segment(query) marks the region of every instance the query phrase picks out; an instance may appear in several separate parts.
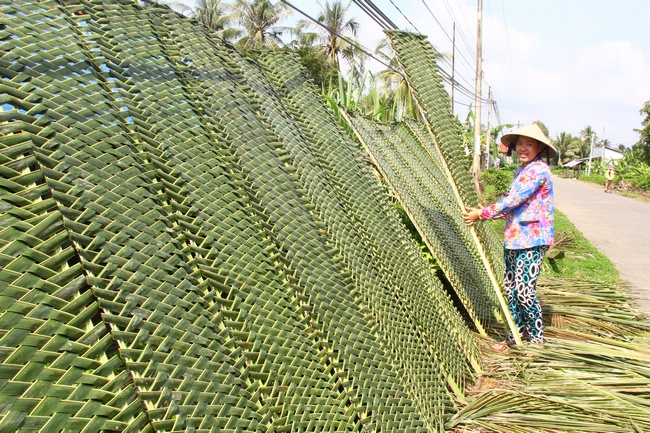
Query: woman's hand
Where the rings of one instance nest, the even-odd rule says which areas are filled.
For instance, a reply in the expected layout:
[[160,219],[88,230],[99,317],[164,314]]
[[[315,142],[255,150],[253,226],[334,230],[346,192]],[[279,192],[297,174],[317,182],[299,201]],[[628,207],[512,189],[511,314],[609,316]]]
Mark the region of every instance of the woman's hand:
[[466,225],[470,226],[474,225],[474,223],[480,219],[481,209],[475,208],[471,208],[471,207],[466,209],[466,212],[463,213],[463,218],[465,222]]

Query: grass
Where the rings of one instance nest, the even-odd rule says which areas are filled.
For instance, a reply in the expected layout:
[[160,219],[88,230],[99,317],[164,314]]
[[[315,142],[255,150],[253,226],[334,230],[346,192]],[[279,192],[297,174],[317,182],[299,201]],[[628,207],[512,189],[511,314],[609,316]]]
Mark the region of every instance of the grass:
[[580,279],[603,282],[605,284],[617,283],[619,279],[619,272],[611,261],[594,247],[570,221],[564,214],[556,210],[555,231],[556,229],[555,243],[547,254],[541,276],[543,277]]
[[[601,282],[607,285],[619,283],[619,272],[611,261],[594,247],[571,222],[564,214],[555,210],[555,243],[546,255],[541,275],[542,278],[578,279],[596,282]],[[497,230],[502,233],[505,221],[503,219],[493,221]]]

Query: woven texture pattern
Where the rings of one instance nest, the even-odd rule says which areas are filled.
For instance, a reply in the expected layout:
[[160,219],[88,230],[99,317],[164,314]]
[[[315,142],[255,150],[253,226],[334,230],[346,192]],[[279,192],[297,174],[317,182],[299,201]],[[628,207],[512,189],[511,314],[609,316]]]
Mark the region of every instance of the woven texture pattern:
[[[450,210],[450,216],[455,220],[461,217],[460,213],[467,207],[478,205],[478,197],[467,166],[457,122],[449,111],[450,99],[443,85],[441,75],[432,72],[438,70],[435,58],[435,51],[425,36],[399,31],[386,31],[401,67],[417,101],[424,112],[425,135],[417,128],[409,128],[419,137],[418,141],[428,156],[426,163],[430,166],[436,166],[447,180],[446,184],[456,203]],[[476,309],[477,318],[485,322],[491,316],[487,310],[498,301],[498,314],[518,339],[518,332],[508,313],[508,308],[503,295],[503,246],[492,227],[484,224],[476,224],[469,232],[459,228],[459,234],[467,238],[468,233],[472,242],[467,246],[473,253],[477,253],[481,264],[477,265],[466,263],[469,268],[476,268],[481,278],[474,276],[472,282],[459,282],[450,266],[446,265],[448,277],[455,282],[458,295],[470,311]],[[421,235],[433,244],[431,238],[437,235],[432,231],[422,227]],[[485,281],[486,274],[490,282],[488,286],[476,287],[475,284]],[[491,291],[490,295],[481,295],[482,291]],[[420,195],[419,202],[423,203],[424,197]]]
[[[388,35],[399,61],[419,104],[423,109],[427,127],[432,139],[423,142],[431,154],[440,154],[443,158],[451,179],[464,205],[469,206],[477,206],[478,196],[466,165],[466,160],[457,122],[450,112],[450,97],[443,85],[441,75],[432,72],[438,70],[435,58],[435,51],[425,36],[399,31],[387,31]],[[503,251],[502,243],[493,230],[477,224],[476,228],[482,245],[487,251],[489,263],[497,275],[502,275],[503,271],[502,257]],[[429,149],[429,145],[434,145],[436,149]]]
[[355,131],[387,181],[408,213],[457,294],[467,312],[477,327],[487,329],[494,325],[494,312],[500,308],[493,292],[486,289],[491,283],[476,251],[471,249],[472,241],[468,228],[463,222],[460,208],[442,168],[443,156],[436,154],[432,155],[424,149],[437,149],[428,142],[430,137],[420,124],[410,121],[390,127],[362,117],[350,115]]
[[2,109],[0,216],[0,432],[240,432],[441,431],[476,364],[477,350],[471,334],[353,145],[326,110],[295,59],[286,54],[261,54],[257,62],[244,58],[190,21],[163,7],[138,8],[133,2],[22,1],[1,6],[4,20],[1,63]]

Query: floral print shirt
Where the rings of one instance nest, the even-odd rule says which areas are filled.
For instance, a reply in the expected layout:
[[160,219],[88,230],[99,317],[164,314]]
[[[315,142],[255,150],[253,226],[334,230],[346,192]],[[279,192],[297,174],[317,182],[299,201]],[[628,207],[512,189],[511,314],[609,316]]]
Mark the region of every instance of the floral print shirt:
[[523,249],[545,245],[552,245],[554,241],[554,195],[550,169],[547,164],[539,157],[525,166],[521,166],[516,170],[513,181],[507,194],[496,203],[481,210],[481,219],[506,218],[504,241],[504,249]]

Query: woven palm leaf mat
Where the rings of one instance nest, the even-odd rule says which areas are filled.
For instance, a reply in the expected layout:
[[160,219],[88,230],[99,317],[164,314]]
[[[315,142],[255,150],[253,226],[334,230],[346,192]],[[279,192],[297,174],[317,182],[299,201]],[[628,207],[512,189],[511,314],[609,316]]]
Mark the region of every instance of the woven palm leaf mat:
[[131,1],[25,1],[3,4],[2,85],[0,242],[0,432],[228,432],[441,431],[463,396],[464,383],[479,368],[472,334],[409,235],[357,149],[319,99],[316,90],[291,54],[261,53],[256,60],[245,58],[194,23],[163,6],[141,8]]
[[495,294],[484,289],[491,285],[486,269],[475,265],[481,261],[475,252],[469,248],[472,242],[468,227],[463,223],[461,209],[457,204],[449,182],[440,166],[434,163],[435,159],[430,157],[425,147],[419,140],[426,139],[427,135],[421,129],[421,125],[411,122],[396,124],[393,128],[349,113],[354,128],[369,153],[373,158],[405,208],[411,215],[424,239],[451,283],[473,321],[478,327],[489,329],[495,326],[494,315],[499,309]]

